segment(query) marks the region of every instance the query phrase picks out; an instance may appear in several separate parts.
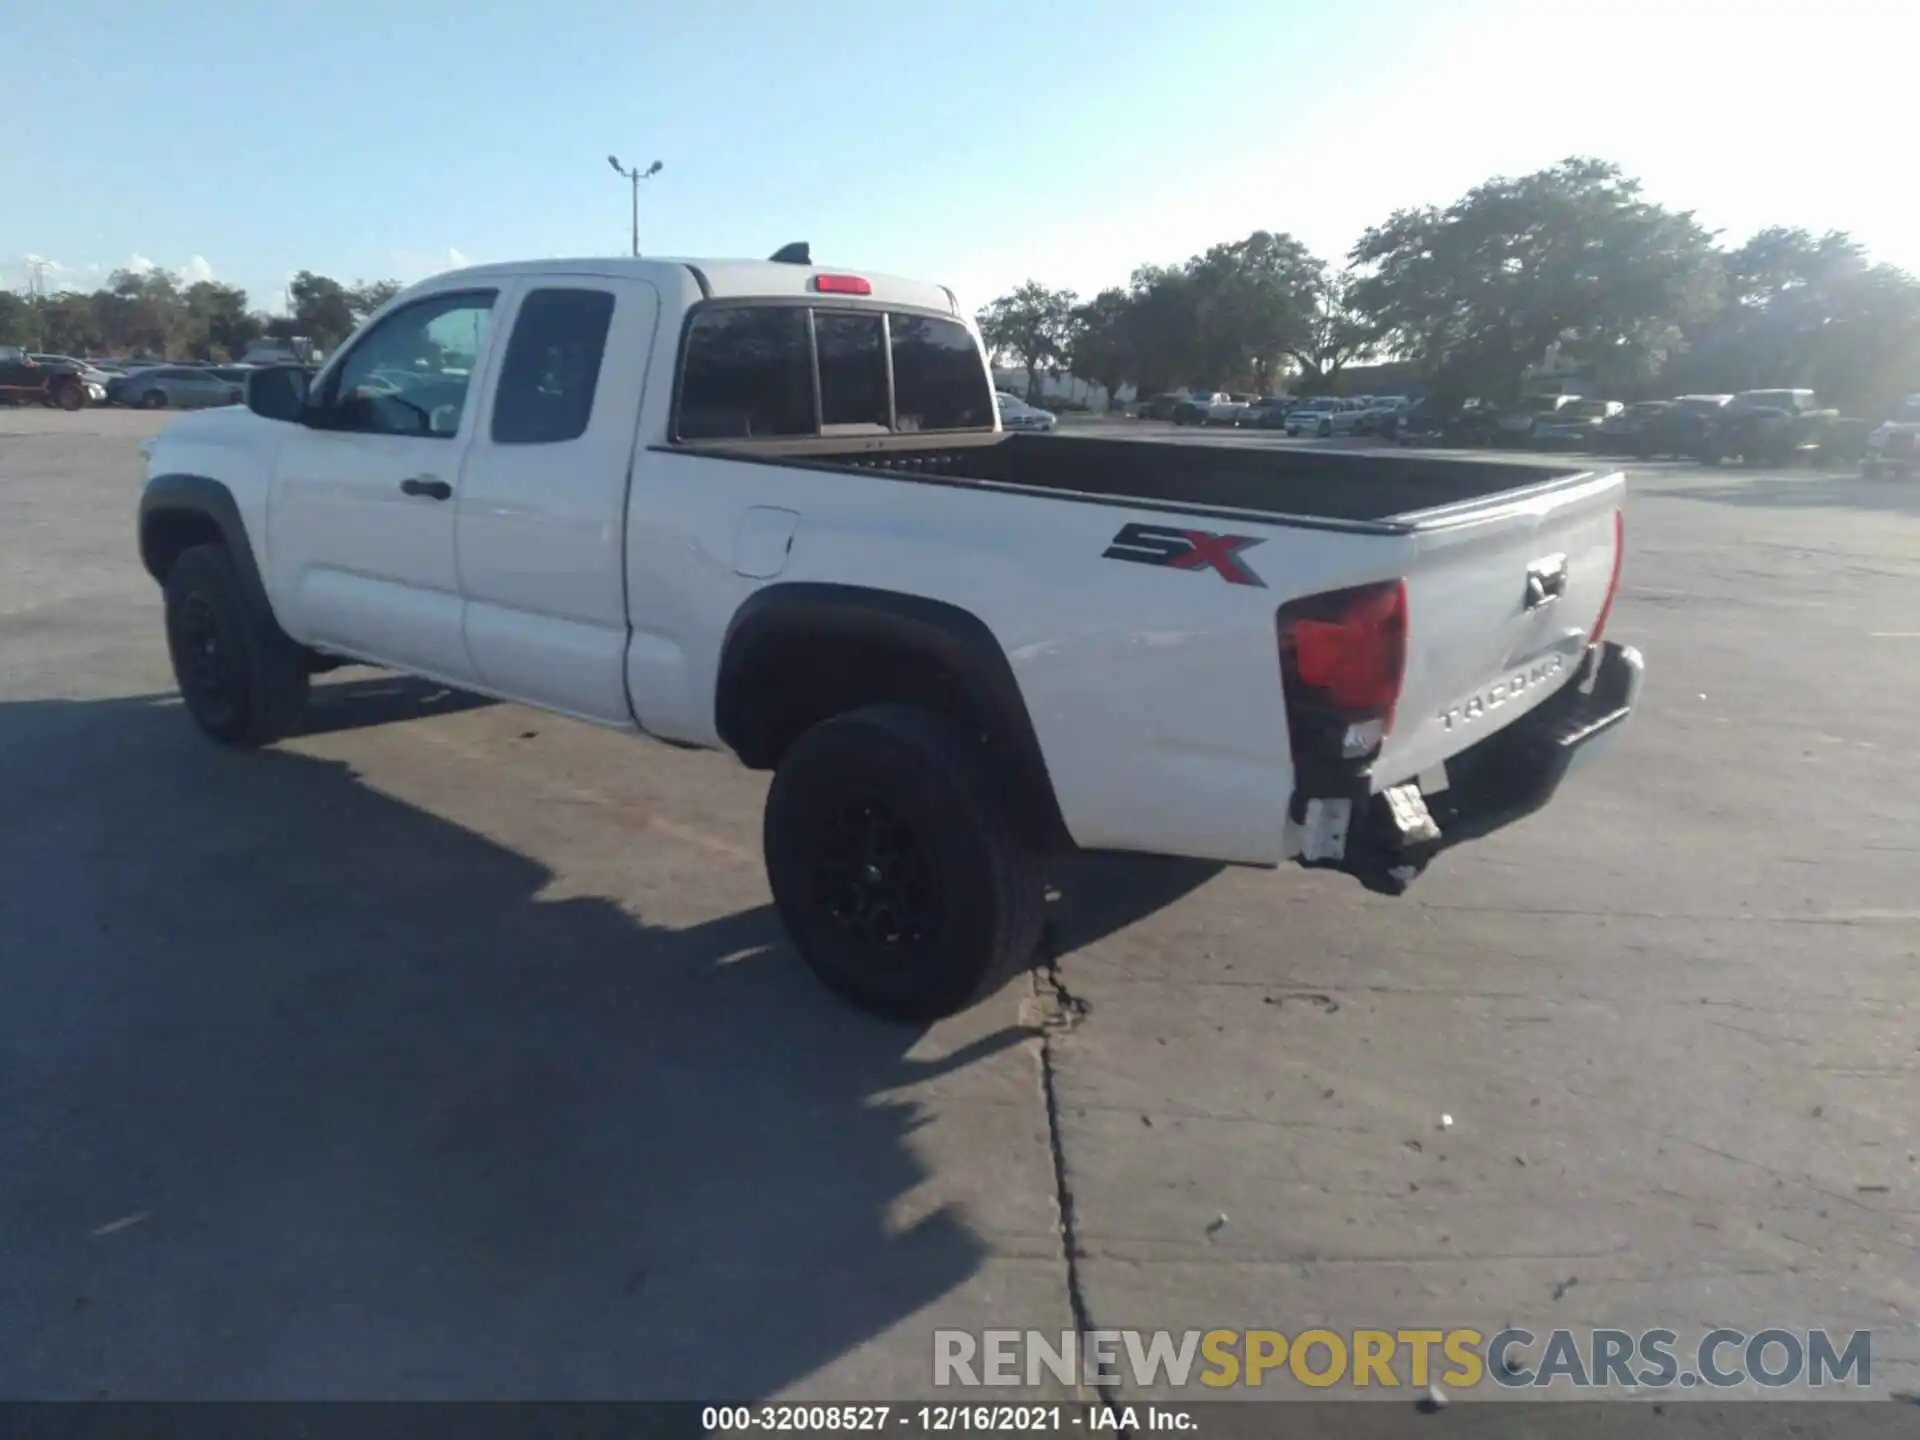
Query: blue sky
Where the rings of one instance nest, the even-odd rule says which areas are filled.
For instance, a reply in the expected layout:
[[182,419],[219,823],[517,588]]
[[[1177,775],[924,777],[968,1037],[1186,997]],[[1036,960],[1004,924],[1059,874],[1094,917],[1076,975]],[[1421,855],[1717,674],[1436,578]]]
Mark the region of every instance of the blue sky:
[[939,279],[976,305],[1029,276],[1090,293],[1146,261],[1169,262],[1258,228],[1288,230],[1333,255],[1397,205],[1448,200],[1490,173],[1529,170],[1576,151],[1618,159],[1660,198],[1738,236],[1771,222],[1851,229],[1879,256],[1920,272],[1920,205],[1913,202],[1910,51],[1920,23],[1892,4],[1753,7],[1694,0],[1570,7],[1488,0],[1362,0],[1344,5],[1248,0],[1083,4],[986,0],[926,7],[866,0],[705,0],[705,4],[347,0],[311,5],[196,0],[185,6],[38,6],[11,22],[0,65],[9,118],[0,152],[0,285],[23,285],[27,257],[43,257],[49,282],[92,286],[114,266],[146,262],[239,283],[271,309],[293,270],[413,280],[463,261],[626,252],[629,197],[604,156],[665,164],[642,191],[642,250],[656,254],[761,256],[801,238],[824,260]]

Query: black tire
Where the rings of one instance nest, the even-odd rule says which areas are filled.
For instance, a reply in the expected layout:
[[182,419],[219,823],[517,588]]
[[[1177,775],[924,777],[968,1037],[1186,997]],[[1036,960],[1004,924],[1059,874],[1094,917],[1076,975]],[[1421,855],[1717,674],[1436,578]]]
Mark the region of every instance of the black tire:
[[841,714],[817,725],[793,743],[777,768],[766,803],[762,838],[769,880],[782,921],[802,957],[828,987],[863,1010],[890,1020],[924,1023],[957,1013],[993,993],[1035,959],[1045,911],[1039,849],[1016,821],[1008,779],[985,746],[943,715],[911,705],[879,705]]
[[140,407],[146,409],[167,409],[168,401],[164,392],[158,389],[153,389],[144,393],[141,398]]
[[1326,438],[1331,437],[1332,433],[1331,423],[1328,421],[1322,421],[1317,428],[1316,434],[1322,438]]
[[202,730],[217,742],[238,748],[258,748],[298,730],[310,683],[299,649],[248,601],[232,557],[224,544],[205,544],[184,550],[168,570],[163,587],[168,645],[176,679],[188,711]]
[[55,386],[53,401],[59,408],[68,412],[80,411],[85,402],[85,390],[79,379],[69,379]]

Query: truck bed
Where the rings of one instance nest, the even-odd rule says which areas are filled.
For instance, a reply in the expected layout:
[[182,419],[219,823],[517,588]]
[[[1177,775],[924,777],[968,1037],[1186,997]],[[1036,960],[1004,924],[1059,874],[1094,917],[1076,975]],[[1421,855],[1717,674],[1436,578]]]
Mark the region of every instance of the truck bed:
[[1439,521],[1451,507],[1479,508],[1479,502],[1505,493],[1531,491],[1592,471],[1492,461],[1330,450],[1105,438],[1088,436],[1006,434],[926,443],[907,436],[707,446],[740,458],[907,473],[940,479],[983,482],[1150,506],[1249,511],[1286,519],[1401,528],[1414,516]]

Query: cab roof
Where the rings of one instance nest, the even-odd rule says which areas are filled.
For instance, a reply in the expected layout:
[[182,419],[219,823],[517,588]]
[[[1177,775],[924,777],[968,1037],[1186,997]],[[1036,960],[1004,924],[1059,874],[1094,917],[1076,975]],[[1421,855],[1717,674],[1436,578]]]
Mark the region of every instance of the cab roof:
[[[935,311],[964,318],[953,292],[944,286],[850,266],[784,263],[765,260],[628,257],[580,257],[520,261],[472,266],[440,274],[414,288],[426,291],[488,279],[533,276],[575,276],[628,277],[649,281],[666,296],[680,295],[683,304],[707,298],[808,297],[815,295],[815,275],[855,275],[871,284],[870,302]],[[847,297],[830,294],[819,298],[839,303]]]

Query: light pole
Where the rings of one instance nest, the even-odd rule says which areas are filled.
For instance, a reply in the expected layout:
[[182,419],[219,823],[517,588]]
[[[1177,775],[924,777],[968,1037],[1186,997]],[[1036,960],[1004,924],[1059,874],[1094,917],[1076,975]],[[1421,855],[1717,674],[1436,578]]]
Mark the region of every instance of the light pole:
[[630,180],[632,196],[632,256],[639,256],[638,238],[638,193],[641,181],[659,173],[663,168],[663,163],[656,159],[643,171],[636,167],[630,168],[623,166],[616,156],[609,154],[606,158],[614,171]]

